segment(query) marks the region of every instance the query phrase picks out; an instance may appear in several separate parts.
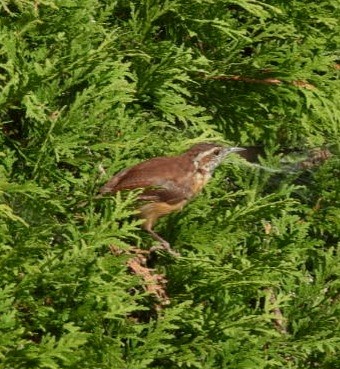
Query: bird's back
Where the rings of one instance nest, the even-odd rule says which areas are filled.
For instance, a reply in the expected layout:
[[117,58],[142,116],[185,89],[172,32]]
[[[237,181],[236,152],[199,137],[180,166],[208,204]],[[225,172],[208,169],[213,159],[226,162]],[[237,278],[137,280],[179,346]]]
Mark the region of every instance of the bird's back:
[[112,177],[99,191],[101,194],[108,193],[115,193],[121,190],[142,188],[154,186],[168,187],[169,183],[173,183],[176,184],[178,178],[182,178],[183,175],[186,175],[186,169],[184,165],[180,165],[176,159],[178,157],[156,157],[123,170]]

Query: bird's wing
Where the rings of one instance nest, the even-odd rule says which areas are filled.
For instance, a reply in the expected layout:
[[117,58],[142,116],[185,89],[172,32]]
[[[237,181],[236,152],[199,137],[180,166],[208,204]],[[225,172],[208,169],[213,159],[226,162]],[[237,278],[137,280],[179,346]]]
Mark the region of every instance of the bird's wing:
[[163,157],[158,158],[154,158],[136,165],[130,168],[125,169],[113,176],[99,191],[101,194],[110,193],[114,194],[118,191],[136,189],[140,188],[144,190],[139,198],[144,201],[148,201],[165,202],[169,204],[173,204],[186,199],[186,189],[176,183],[176,176],[181,169],[169,158]]
[[130,168],[126,169],[125,169],[119,172],[110,179],[105,185],[100,188],[99,193],[101,194],[110,193],[114,193],[118,191],[116,188],[120,181],[124,178],[126,174],[130,169]]
[[171,185],[171,187],[164,184],[165,187],[153,188],[154,187],[146,188],[144,191],[139,197],[140,200],[145,201],[160,202],[164,202],[170,205],[173,205],[188,199],[185,192],[182,188],[175,186]]
[[112,193],[122,190],[152,187],[167,187],[167,183],[172,181],[177,171],[176,167],[169,171],[169,167],[174,167],[174,163],[171,158],[163,157],[158,158],[154,158],[138,164],[132,167],[123,170],[112,177],[99,191],[101,194]]

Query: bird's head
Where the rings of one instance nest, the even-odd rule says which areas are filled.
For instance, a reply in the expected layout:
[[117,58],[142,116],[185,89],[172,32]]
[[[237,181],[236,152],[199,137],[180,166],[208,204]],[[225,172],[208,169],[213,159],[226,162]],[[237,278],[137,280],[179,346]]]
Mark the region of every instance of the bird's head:
[[229,153],[237,152],[245,150],[245,149],[238,147],[230,147],[224,146],[220,144],[214,143],[198,143],[188,150],[184,155],[189,155],[192,159],[197,170],[206,172],[212,174],[215,169],[224,159]]

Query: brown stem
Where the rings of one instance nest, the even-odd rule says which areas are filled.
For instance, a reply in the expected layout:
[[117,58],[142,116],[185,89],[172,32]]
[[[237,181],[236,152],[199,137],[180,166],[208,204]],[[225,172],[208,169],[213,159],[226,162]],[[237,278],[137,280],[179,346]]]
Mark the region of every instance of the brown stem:
[[[283,334],[287,334],[288,332],[287,333],[286,323],[284,317],[280,308],[279,307],[275,307],[270,311],[274,314],[274,318],[273,320],[277,330],[281,333]],[[266,288],[265,291],[269,293],[269,300],[271,304],[276,305],[277,301],[276,296],[272,288]]]
[[154,307],[158,312],[163,309],[165,305],[169,305],[170,301],[166,291],[167,281],[165,275],[157,273],[152,269],[147,266],[147,260],[150,254],[150,250],[143,250],[136,247],[132,247],[128,250],[123,250],[117,246],[113,245],[110,245],[109,248],[112,254],[116,256],[124,254],[134,254],[134,256],[127,261],[127,265],[132,273],[140,277],[143,283],[143,287],[149,294],[154,296],[156,300]]
[[297,87],[299,87],[311,90],[315,89],[315,86],[305,81],[301,80],[297,80],[289,82],[286,82],[276,78],[265,78],[261,79],[248,77],[239,75],[235,75],[227,76],[223,75],[211,76],[204,75],[204,78],[213,80],[238,81],[248,83],[260,84],[269,85],[279,85],[285,83],[287,83]]

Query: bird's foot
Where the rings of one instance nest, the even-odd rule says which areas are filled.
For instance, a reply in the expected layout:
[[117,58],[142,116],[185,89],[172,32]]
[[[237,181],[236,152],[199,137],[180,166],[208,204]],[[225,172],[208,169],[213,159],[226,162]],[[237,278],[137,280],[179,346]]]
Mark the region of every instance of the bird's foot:
[[159,245],[151,247],[150,249],[150,253],[160,250],[164,250],[168,252],[171,255],[175,257],[177,257],[181,255],[175,251],[171,248],[169,243],[165,241],[163,243],[162,241]]

